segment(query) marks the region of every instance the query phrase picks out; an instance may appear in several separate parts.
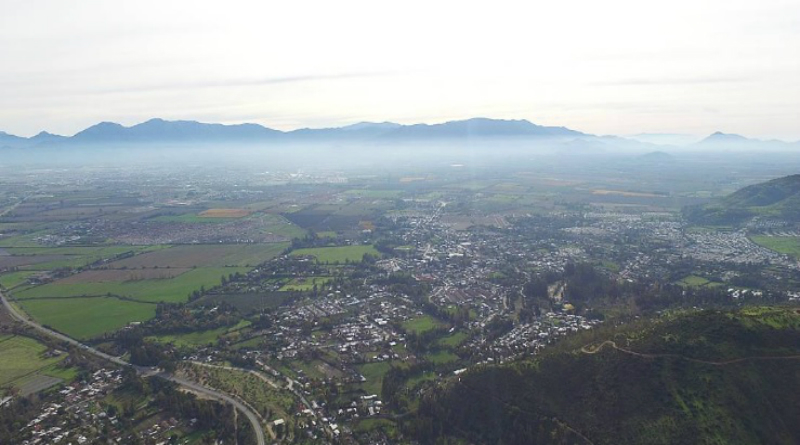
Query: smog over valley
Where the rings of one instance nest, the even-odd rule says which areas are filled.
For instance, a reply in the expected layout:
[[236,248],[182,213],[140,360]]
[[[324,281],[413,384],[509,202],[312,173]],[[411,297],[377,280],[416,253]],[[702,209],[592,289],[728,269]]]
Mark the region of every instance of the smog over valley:
[[209,2],[3,0],[0,10],[0,403],[0,444],[143,444],[528,444],[549,445],[696,444],[800,444],[800,46],[800,4],[788,1],[569,2],[562,4],[500,2]]

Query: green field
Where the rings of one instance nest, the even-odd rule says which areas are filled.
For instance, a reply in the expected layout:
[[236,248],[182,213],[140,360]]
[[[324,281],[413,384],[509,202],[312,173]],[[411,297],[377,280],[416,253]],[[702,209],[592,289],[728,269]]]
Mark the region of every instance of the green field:
[[373,394],[381,395],[383,378],[391,368],[391,364],[387,362],[377,362],[373,363],[370,363],[359,366],[360,371],[366,380],[362,385],[362,387],[368,395]]
[[464,332],[459,331],[452,334],[446,337],[442,338],[437,342],[440,346],[448,348],[456,348],[462,344],[468,338],[468,334]]
[[432,317],[427,315],[422,316],[406,321],[401,326],[408,332],[414,333],[419,335],[437,328],[442,326],[442,323]]
[[702,277],[694,275],[689,275],[678,282],[682,285],[694,287],[704,286],[710,283],[710,281]]
[[800,237],[772,236],[753,236],[749,238],[755,243],[774,251],[791,256],[800,260]]
[[53,369],[55,364],[61,361],[67,356],[63,352],[60,356],[50,357],[43,356],[48,348],[41,343],[31,338],[12,335],[0,335],[0,380],[0,388],[12,386],[19,387],[26,379],[40,373],[48,375],[48,370]]
[[364,254],[373,255],[380,258],[380,253],[371,245],[357,245],[355,246],[329,247],[311,248],[298,249],[291,252],[292,256],[312,256],[316,258],[317,262],[329,264],[336,263],[341,264],[347,262],[361,262]]
[[7,289],[11,289],[15,287],[25,283],[29,277],[36,272],[24,271],[21,272],[13,272],[5,274],[0,277],[0,286]]
[[318,288],[318,289],[332,279],[329,277],[308,277],[306,278],[297,278],[293,279],[288,283],[281,287],[279,291],[306,291],[313,290],[315,284]]
[[436,365],[451,363],[457,361],[458,361],[459,357],[451,352],[445,351],[437,351],[439,352],[432,353],[425,356],[425,359]]
[[156,305],[122,300],[114,298],[99,297],[93,298],[32,299],[18,302],[24,310],[41,323],[72,337],[80,339],[87,339],[117,330],[135,321],[144,321],[154,317]]
[[218,268],[197,268],[170,279],[154,279],[119,282],[100,282],[72,283],[66,284],[59,281],[27,289],[16,294],[17,299],[22,300],[52,298],[113,295],[127,297],[135,300],[147,302],[186,302],[190,293],[203,287],[208,288],[220,284],[221,277],[239,272],[244,274],[250,269],[244,268],[232,267]]

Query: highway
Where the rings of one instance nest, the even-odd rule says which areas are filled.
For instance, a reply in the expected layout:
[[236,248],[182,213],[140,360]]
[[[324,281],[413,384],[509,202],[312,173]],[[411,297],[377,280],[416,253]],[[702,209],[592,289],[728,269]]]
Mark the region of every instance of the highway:
[[153,375],[173,382],[191,391],[219,401],[231,404],[248,418],[255,433],[258,445],[266,445],[264,433],[257,416],[246,406],[232,397],[221,392],[207,388],[193,382],[179,378],[168,373],[162,372],[153,374],[151,369],[133,365],[117,357],[112,356],[80,342],[70,337],[47,328],[24,316],[15,309],[0,291],[0,299],[11,317],[45,334],[84,350],[89,353],[123,367],[132,367],[140,374]]

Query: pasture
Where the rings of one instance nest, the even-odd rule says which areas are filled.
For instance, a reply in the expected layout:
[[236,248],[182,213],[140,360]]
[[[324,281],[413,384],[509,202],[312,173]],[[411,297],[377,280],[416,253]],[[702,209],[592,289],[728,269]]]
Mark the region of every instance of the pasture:
[[107,297],[91,298],[36,299],[20,301],[20,306],[30,315],[43,324],[72,337],[84,340],[96,337],[103,334],[115,331],[133,322],[147,320],[155,316],[156,305],[123,300]]

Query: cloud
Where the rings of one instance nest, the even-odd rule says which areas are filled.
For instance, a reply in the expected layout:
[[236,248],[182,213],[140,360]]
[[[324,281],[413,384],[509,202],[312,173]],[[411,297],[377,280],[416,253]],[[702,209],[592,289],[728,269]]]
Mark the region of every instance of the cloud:
[[755,80],[754,78],[748,77],[685,77],[683,78],[638,78],[591,82],[589,85],[596,86],[667,86],[690,85],[725,84],[738,83],[743,83]]
[[383,72],[355,72],[351,73],[344,73],[320,75],[303,75],[268,77],[245,79],[222,79],[198,81],[186,81],[162,83],[136,86],[124,86],[95,90],[91,93],[98,94],[133,93],[151,92],[167,90],[184,90],[214,88],[224,88],[246,86],[260,86],[289,83],[310,82],[389,76],[395,73]]

